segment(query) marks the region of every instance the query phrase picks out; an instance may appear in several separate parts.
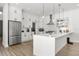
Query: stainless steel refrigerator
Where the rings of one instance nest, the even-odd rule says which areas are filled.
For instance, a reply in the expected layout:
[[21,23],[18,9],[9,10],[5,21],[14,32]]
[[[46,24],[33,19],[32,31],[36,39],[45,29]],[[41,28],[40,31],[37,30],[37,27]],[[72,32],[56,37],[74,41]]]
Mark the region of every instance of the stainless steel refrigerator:
[[21,22],[19,21],[13,21],[9,20],[8,23],[8,43],[9,45],[13,45],[16,44],[21,43]]

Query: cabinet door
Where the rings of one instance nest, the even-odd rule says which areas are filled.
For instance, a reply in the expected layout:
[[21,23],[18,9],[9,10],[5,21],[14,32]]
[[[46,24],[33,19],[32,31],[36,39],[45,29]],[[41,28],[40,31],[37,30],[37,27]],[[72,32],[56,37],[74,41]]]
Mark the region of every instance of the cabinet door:
[[55,56],[55,39],[50,37],[38,35],[34,35],[33,38],[33,54],[37,56]]

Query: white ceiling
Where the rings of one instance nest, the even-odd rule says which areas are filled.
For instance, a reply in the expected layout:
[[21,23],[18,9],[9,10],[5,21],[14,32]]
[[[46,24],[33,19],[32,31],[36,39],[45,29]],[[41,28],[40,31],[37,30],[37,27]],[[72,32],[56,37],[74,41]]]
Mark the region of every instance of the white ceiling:
[[[25,10],[25,12],[35,15],[40,16],[44,15],[43,14],[43,3],[21,3],[15,4],[17,3],[11,3],[11,4],[16,6]],[[44,13],[46,16],[50,14],[51,13],[53,13],[53,9],[52,11],[53,8],[53,4],[55,7],[55,11],[57,14],[59,10],[58,9],[58,4],[60,3],[44,3]],[[76,5],[79,4],[79,3],[62,3],[61,6],[61,8],[64,8],[64,12],[65,11],[71,10],[79,8],[79,6]],[[4,4],[5,3],[0,3],[0,10],[4,9],[2,8]]]
[[[23,9],[28,13],[30,13],[35,15],[42,16],[43,14],[43,4],[41,3],[20,3],[15,5],[17,5],[17,6]],[[58,10],[58,3],[44,3],[44,13],[46,16],[50,14],[51,12],[52,14],[53,4],[55,7],[55,11],[57,14]],[[79,6],[76,5],[79,3],[62,3],[61,8],[64,8],[65,11],[79,8]]]

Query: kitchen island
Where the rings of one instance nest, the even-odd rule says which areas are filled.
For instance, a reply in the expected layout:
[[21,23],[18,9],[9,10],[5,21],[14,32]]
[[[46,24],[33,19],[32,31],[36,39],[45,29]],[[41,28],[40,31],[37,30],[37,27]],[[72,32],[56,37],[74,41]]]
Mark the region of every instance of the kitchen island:
[[39,34],[33,35],[33,55],[38,56],[55,56],[57,53],[58,52],[67,44],[67,37],[71,37],[72,32],[68,32],[70,33],[64,33],[60,34],[62,33],[50,35],[48,34]]

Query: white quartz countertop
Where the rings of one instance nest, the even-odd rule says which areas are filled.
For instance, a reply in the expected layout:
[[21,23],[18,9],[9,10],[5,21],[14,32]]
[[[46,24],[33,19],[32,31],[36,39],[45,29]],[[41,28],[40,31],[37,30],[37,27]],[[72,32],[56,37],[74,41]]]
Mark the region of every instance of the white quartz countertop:
[[[67,35],[72,34],[74,32],[70,32],[68,33],[64,33],[60,34],[62,33],[56,34],[55,38],[57,38]],[[53,38],[53,35],[52,36]]]
[[34,34],[36,35],[45,36],[54,38],[58,38],[66,35],[72,34],[74,32],[70,32],[68,33],[64,33],[52,34],[53,35],[47,34]]

